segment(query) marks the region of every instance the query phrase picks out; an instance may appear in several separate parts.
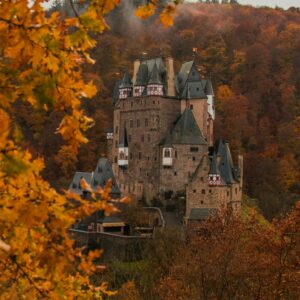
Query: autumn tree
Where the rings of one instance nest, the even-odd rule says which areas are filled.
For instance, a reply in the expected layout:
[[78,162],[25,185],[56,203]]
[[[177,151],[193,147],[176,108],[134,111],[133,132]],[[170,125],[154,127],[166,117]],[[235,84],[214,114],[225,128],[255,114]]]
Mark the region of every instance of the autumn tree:
[[[95,268],[93,262],[94,258],[99,256],[100,251],[90,252],[87,257],[83,256],[80,249],[75,249],[66,231],[75,221],[100,209],[104,210],[107,214],[115,210],[109,199],[109,183],[105,189],[97,192],[99,200],[89,202],[69,193],[62,195],[55,191],[41,176],[44,165],[42,157],[33,158],[29,150],[21,146],[18,132],[20,129],[16,121],[16,104],[21,102],[37,110],[61,112],[62,116],[57,131],[66,143],[61,149],[56,160],[58,164],[64,164],[67,171],[70,167],[64,159],[67,154],[71,160],[75,160],[80,145],[87,142],[84,132],[90,128],[93,123],[92,119],[86,116],[81,104],[83,99],[95,96],[96,88],[92,82],[85,82],[82,77],[82,70],[85,63],[94,63],[88,52],[97,44],[90,34],[102,33],[108,26],[104,17],[119,4],[119,0],[110,0],[90,1],[83,12],[79,15],[71,0],[69,5],[73,11],[73,17],[67,18],[58,11],[47,15],[40,0],[29,2],[22,0],[12,2],[8,1],[0,2],[0,122],[1,126],[0,141],[0,289],[1,299],[37,298],[42,299],[73,299],[102,298],[103,294],[109,294],[106,284],[102,283],[98,286],[93,286],[89,278]],[[158,16],[165,25],[171,24],[175,7],[170,4],[162,8]],[[159,2],[154,0],[151,7],[140,7],[136,13],[142,17],[154,14]],[[90,189],[83,180],[82,184],[85,189]],[[92,198],[97,199],[93,192]],[[71,198],[77,201],[67,201]]]

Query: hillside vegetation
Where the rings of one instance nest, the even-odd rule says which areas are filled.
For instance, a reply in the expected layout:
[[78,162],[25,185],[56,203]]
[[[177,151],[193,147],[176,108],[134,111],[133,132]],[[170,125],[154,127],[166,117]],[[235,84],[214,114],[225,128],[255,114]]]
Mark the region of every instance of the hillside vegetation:
[[133,61],[147,51],[147,58],[159,55],[174,57],[177,71],[181,62],[192,59],[192,48],[196,47],[198,51],[195,60],[202,72],[212,78],[215,87],[217,116],[215,124],[215,137],[220,137],[229,141],[234,153],[243,153],[245,160],[245,193],[256,199],[265,216],[269,218],[287,211],[299,197],[300,191],[299,157],[300,141],[300,54],[300,13],[296,9],[287,11],[279,9],[246,7],[237,5],[196,3],[179,5],[174,26],[166,29],[151,19],[144,21],[134,17],[134,1],[124,1],[121,6],[112,13],[109,21],[111,30],[97,37],[98,45],[92,52],[92,56],[96,63],[86,68],[85,77],[95,80],[100,91],[93,101],[84,104],[88,112],[96,121],[96,125],[88,133],[90,142],[82,147],[77,158],[59,150],[60,141],[58,137],[48,136],[49,128],[55,128],[55,118],[59,122],[60,116],[56,113],[56,117],[28,115],[23,113],[26,107],[20,109],[21,122],[27,130],[24,142],[37,153],[44,153],[47,166],[44,174],[56,187],[67,186],[75,170],[92,170],[100,154],[105,152],[105,131],[110,125],[112,118],[111,96],[115,80],[119,79],[126,68],[132,73]]

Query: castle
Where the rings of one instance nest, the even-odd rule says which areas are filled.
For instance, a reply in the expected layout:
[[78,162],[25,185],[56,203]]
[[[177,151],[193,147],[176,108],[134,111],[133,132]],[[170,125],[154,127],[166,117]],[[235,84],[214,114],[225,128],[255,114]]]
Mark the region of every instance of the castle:
[[194,61],[184,62],[176,75],[174,71],[174,63],[171,57],[164,59],[160,58],[135,60],[132,80],[127,71],[121,81],[117,82],[114,90],[113,101],[114,108],[113,129],[107,133],[108,157],[112,164],[112,169],[122,195],[130,195],[135,199],[145,198],[148,202],[155,197],[165,201],[178,191],[184,191],[186,198],[186,220],[197,220],[205,218],[211,210],[219,209],[223,204],[235,211],[239,211],[241,206],[243,178],[243,156],[238,156],[238,165],[234,166],[228,143],[219,140],[214,143],[213,130],[215,116],[214,95],[211,79],[201,77]]

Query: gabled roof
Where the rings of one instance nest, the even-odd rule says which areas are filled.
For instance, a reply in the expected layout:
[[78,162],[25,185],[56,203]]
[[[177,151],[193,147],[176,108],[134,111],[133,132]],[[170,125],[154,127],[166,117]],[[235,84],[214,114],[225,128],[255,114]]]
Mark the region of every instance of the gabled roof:
[[220,171],[222,179],[228,184],[236,183],[233,172],[234,172],[234,168],[232,159],[231,154],[228,143],[224,143],[222,140],[218,140],[215,145],[215,151],[217,156],[220,156],[220,161],[218,165],[218,167]]
[[151,73],[150,78],[148,82],[148,84],[162,84],[161,76],[160,76],[156,63],[154,63],[154,66]]
[[207,141],[204,138],[198,125],[197,124],[192,111],[187,107],[183,113],[175,123],[171,133],[167,134],[166,138],[162,142],[161,144],[166,145],[180,144],[203,145],[207,145]]
[[121,138],[119,143],[119,147],[128,147],[128,144],[127,131],[125,127],[121,136]]
[[107,158],[103,157],[101,158],[100,158],[98,162],[95,171],[92,173],[94,174],[93,179],[92,186],[95,190],[99,185],[103,189],[110,178],[112,180],[111,193],[111,194],[115,194],[120,195],[120,191],[116,181],[112,169],[112,167],[110,162]]
[[83,179],[90,185],[91,185],[93,177],[93,172],[76,172],[73,178],[69,187],[69,189],[70,191],[80,195],[82,194],[84,190],[81,187],[80,183],[81,179]]
[[196,179],[198,172],[199,174],[199,171],[205,167],[210,165],[209,156],[207,155],[203,155],[200,161],[200,162],[195,170],[195,171],[192,175],[190,179],[191,179],[191,181],[195,180],[195,177]]
[[131,79],[127,70],[126,70],[123,77],[122,82],[121,80],[120,88],[132,88],[132,83]]

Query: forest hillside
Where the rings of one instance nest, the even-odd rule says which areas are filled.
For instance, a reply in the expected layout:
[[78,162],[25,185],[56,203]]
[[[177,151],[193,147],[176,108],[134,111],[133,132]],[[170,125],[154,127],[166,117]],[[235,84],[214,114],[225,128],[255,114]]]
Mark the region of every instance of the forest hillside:
[[144,51],[147,57],[162,55],[174,57],[176,70],[182,62],[193,59],[192,48],[197,48],[196,63],[204,75],[211,76],[215,89],[217,116],[215,124],[215,136],[229,141],[234,154],[243,153],[245,161],[245,193],[256,200],[264,215],[268,218],[284,213],[299,199],[300,191],[300,30],[300,12],[296,9],[285,10],[225,4],[190,3],[178,5],[173,27],[165,29],[152,18],[144,21],[134,17],[134,2],[124,1],[121,6],[112,12],[109,19],[111,30],[96,37],[98,44],[90,55],[97,63],[86,68],[85,73],[86,78],[94,80],[99,89],[97,96],[84,104],[89,116],[95,119],[95,125],[88,133],[90,142],[81,148],[78,157],[60,149],[62,140],[52,133],[59,123],[61,116],[57,113],[38,112],[28,114],[29,107],[18,105],[19,124],[24,128],[23,143],[37,155],[42,154],[46,159],[46,167],[44,175],[56,188],[67,187],[76,169],[88,171],[93,169],[101,153],[105,153],[105,133],[112,120],[112,92],[115,81],[121,78],[125,68],[132,72],[133,60],[140,57]]

